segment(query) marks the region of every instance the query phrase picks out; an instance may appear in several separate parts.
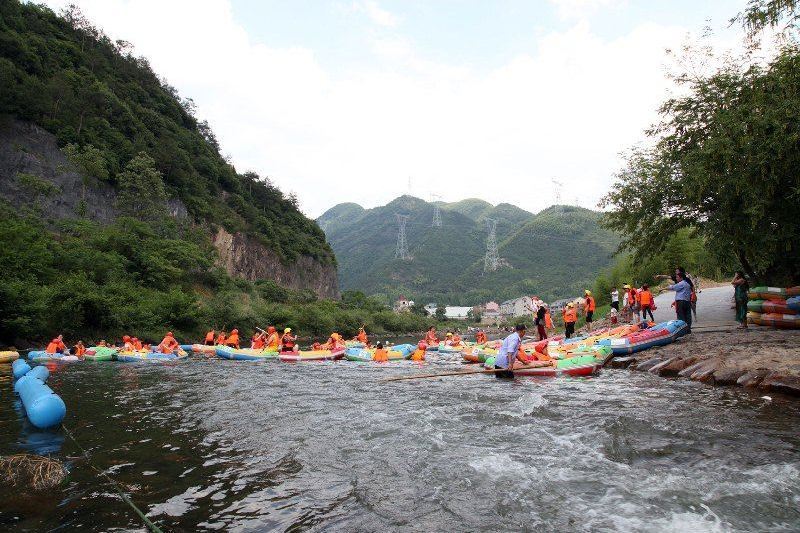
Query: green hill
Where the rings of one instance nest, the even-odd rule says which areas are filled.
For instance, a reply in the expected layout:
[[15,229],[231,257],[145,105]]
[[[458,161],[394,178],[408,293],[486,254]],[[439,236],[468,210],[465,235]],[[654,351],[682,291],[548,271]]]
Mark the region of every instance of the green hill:
[[[614,235],[599,226],[600,213],[576,207],[549,208],[536,215],[509,204],[494,206],[480,200],[470,199],[441,206],[442,227],[431,227],[434,205],[409,196],[402,196],[386,205],[361,212],[353,208],[353,204],[339,204],[317,219],[329,223],[328,240],[338,257],[340,282],[342,289],[361,290],[390,300],[402,294],[420,301],[439,301],[465,305],[493,299],[502,300],[525,294],[536,294],[546,299],[570,296],[591,285],[599,272],[607,266],[618,241]],[[495,218],[498,223],[498,245],[503,267],[495,272],[483,273],[487,234],[485,218]],[[394,258],[398,229],[395,214],[408,214],[407,239],[412,261],[404,261]]]

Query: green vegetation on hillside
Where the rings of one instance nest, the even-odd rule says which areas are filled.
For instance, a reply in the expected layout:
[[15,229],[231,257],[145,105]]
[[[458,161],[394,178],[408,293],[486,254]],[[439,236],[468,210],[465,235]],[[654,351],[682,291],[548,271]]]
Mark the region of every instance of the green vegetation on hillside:
[[[402,294],[413,299],[460,305],[471,305],[493,299],[502,300],[526,294],[535,294],[547,299],[571,296],[591,285],[599,272],[607,266],[618,241],[614,234],[599,226],[600,214],[589,210],[566,206],[548,209],[536,215],[507,204],[495,206],[476,199],[441,205],[442,227],[432,228],[433,205],[416,198],[403,196],[382,207],[356,212],[350,203],[335,206],[318,220],[327,224],[329,241],[339,257],[341,286],[345,289],[360,289],[389,301]],[[505,266],[498,271],[483,274],[487,232],[484,222],[487,217],[497,219],[499,251]],[[408,214],[407,236],[412,262],[395,259],[395,246],[398,227],[394,214]],[[505,236],[500,233],[501,224],[510,229]]]
[[93,176],[119,186],[123,170],[138,154],[144,153],[152,159],[163,180],[166,195],[181,199],[196,223],[222,225],[229,231],[244,231],[256,237],[286,260],[292,261],[300,255],[311,256],[324,263],[334,263],[334,257],[317,225],[300,213],[294,200],[254,173],[239,174],[220,154],[218,144],[208,124],[193,117],[194,103],[179,97],[176,90],[158,78],[145,59],[131,56],[129,44],[122,41],[113,42],[100,30],[94,27],[73,7],[62,19],[45,7],[11,0],[0,4],[0,113],[37,124],[56,135],[61,146],[77,157],[89,153],[93,168],[83,165]]

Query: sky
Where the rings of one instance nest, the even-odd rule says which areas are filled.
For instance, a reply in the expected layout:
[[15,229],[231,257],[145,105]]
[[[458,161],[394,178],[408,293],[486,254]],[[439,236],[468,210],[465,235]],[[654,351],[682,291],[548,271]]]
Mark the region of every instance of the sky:
[[303,212],[314,218],[336,203],[352,201],[367,207],[382,205],[402,194],[453,201],[476,196],[492,203],[507,202],[535,212],[553,204],[560,188],[561,202],[595,208],[623,163],[622,152],[645,139],[642,132],[657,119],[656,107],[670,95],[668,48],[676,49],[710,25],[714,44],[724,49],[741,40],[741,31],[727,22],[745,6],[743,0],[56,0],[45,1],[56,11],[73,2],[112,38],[132,42],[135,54],[147,57],[157,74],[196,104],[198,118],[209,121],[221,145],[239,172],[252,171],[268,177],[286,193],[297,193]]

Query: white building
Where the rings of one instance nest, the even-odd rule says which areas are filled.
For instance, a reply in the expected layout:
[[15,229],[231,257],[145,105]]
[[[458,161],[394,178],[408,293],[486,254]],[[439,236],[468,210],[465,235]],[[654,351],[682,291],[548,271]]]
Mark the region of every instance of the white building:
[[505,318],[511,318],[529,315],[535,312],[536,307],[533,298],[530,296],[523,296],[518,298],[502,302],[499,307],[499,315]]
[[404,296],[401,295],[399,299],[394,303],[393,310],[396,312],[405,312],[410,311],[410,308],[414,306],[414,301],[409,300]]
[[445,316],[450,319],[456,319],[463,320],[468,318],[468,315],[473,308],[472,307],[446,306],[445,309]]

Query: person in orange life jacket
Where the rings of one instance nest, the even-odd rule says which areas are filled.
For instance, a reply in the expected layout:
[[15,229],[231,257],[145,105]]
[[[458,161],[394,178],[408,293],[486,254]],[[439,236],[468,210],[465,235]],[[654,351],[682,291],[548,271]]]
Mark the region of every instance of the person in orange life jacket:
[[436,330],[434,326],[431,326],[428,331],[425,337],[425,342],[428,347],[433,347],[438,346],[439,340],[436,334]]
[[462,344],[462,340],[458,333],[453,333],[455,334],[448,334],[448,336],[451,336],[450,341],[450,346],[455,346],[453,347],[461,346]]
[[546,314],[546,309],[545,305],[540,305],[537,310],[534,320],[534,324],[536,325],[537,329],[538,336],[540,341],[546,339],[547,339],[546,326],[545,328],[546,320],[545,322]]
[[593,314],[595,310],[596,306],[595,301],[590,290],[585,290],[585,298],[583,306],[584,311],[586,318],[586,323],[590,332],[592,330]]
[[226,341],[226,335],[225,331],[220,331],[216,338],[215,343],[217,345],[225,345]]
[[554,326],[549,308],[546,304],[545,306],[545,323],[546,329],[550,330],[554,329]]
[[225,345],[234,348],[239,349],[240,347],[238,329],[233,329],[230,334],[225,341]]
[[80,339],[73,348],[72,351],[72,355],[74,355],[81,358],[85,355],[86,351],[86,348],[83,343]]
[[642,316],[642,320],[646,320],[649,312],[650,321],[654,321],[652,310],[654,298],[651,292],[648,285],[644,284],[639,294],[639,298]]
[[362,343],[366,346],[369,346],[368,336],[367,335],[364,327],[360,327],[357,336],[353,339],[355,340]]
[[485,333],[481,330],[479,331],[478,331],[475,337],[475,343],[481,345],[481,344],[485,344],[487,342],[487,338]]
[[123,341],[123,345],[121,349],[122,351],[129,352],[135,351],[134,345],[133,345],[131,337],[127,335],[124,335],[122,339]]
[[575,324],[577,320],[577,311],[574,302],[569,302],[565,307],[562,312],[563,319],[565,324],[565,338],[571,338],[574,334],[575,328]]
[[427,348],[427,344],[423,341],[419,341],[417,348],[411,357],[411,361],[425,361],[425,353]]
[[293,336],[291,333],[291,328],[285,328],[283,334],[281,338],[281,352],[296,352],[300,350],[296,344],[297,336]]
[[267,350],[271,350],[278,351],[280,344],[280,335],[276,331],[275,326],[270,326],[267,328],[266,347]]
[[62,354],[66,352],[66,346],[63,341],[63,335],[59,335],[50,341],[47,346],[45,351],[49,354],[53,354],[58,353]]
[[174,337],[173,333],[170,330],[165,336],[161,342],[157,347],[159,352],[166,354],[170,354],[180,346]]
[[108,347],[107,342],[105,339],[101,339],[97,344],[98,347]]
[[205,337],[205,345],[214,345],[215,336],[215,332],[213,329],[208,331]]
[[251,349],[257,350],[261,350],[264,348],[265,342],[264,334],[260,331],[256,331],[253,335],[251,339]]
[[388,351],[384,349],[382,342],[377,342],[376,349],[371,359],[376,362],[388,362]]
[[141,351],[143,348],[143,344],[138,338],[134,337],[131,340],[134,350]]

